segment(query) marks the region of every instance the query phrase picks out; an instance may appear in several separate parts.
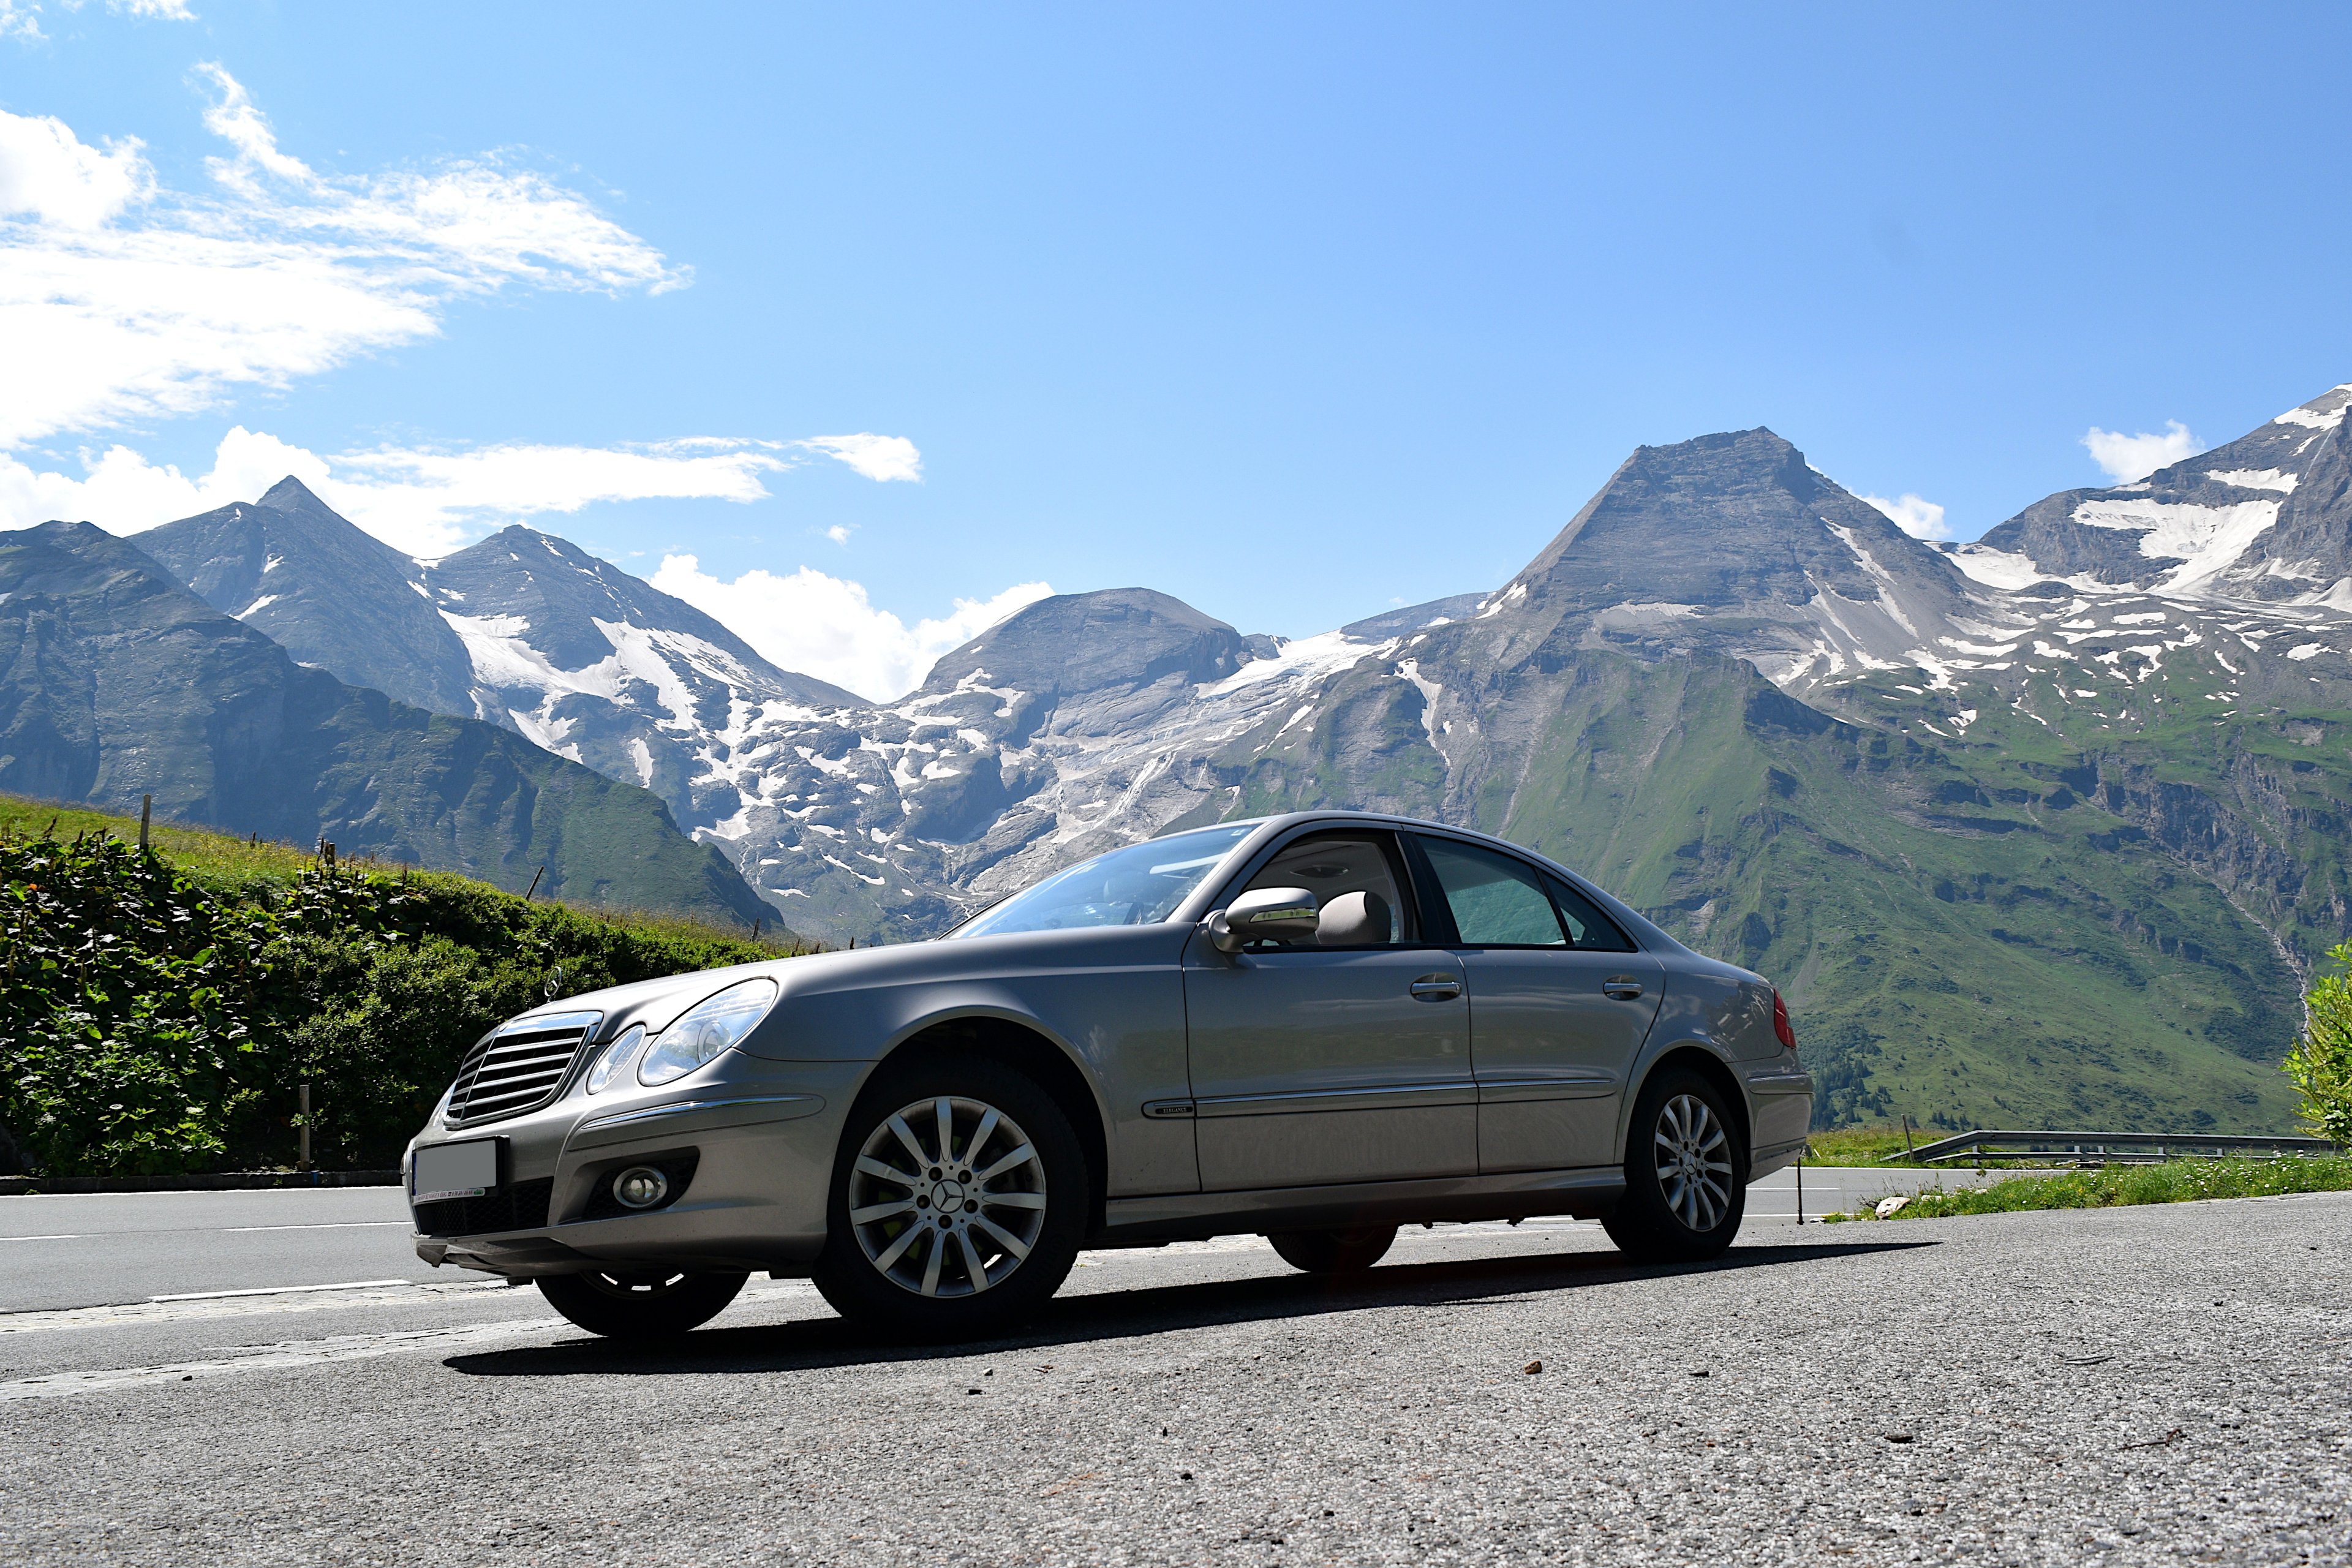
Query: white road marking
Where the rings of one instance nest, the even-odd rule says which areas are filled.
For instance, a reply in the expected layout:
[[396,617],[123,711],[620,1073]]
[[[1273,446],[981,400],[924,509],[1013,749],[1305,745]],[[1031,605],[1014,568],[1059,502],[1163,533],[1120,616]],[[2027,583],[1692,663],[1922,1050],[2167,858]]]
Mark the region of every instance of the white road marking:
[[415,1351],[439,1351],[572,1329],[562,1319],[534,1319],[453,1328],[336,1337],[266,1346],[233,1358],[181,1362],[159,1365],[63,1373],[0,1382],[0,1402],[163,1385],[240,1372],[307,1367],[337,1362],[373,1358]]
[[0,1237],[0,1241],[49,1241],[68,1239],[85,1239],[81,1235],[37,1235],[34,1236],[20,1236]]
[[383,1290],[293,1294],[272,1292],[257,1296],[199,1298],[192,1300],[131,1303],[0,1313],[0,1337],[21,1332],[120,1328],[247,1316],[413,1304],[439,1298],[502,1288],[505,1280],[407,1283]]
[[401,1278],[354,1282],[245,1289],[216,1291],[157,1295],[147,1298],[152,1303],[206,1300],[231,1298],[352,1290],[409,1286],[411,1282]]
[[340,1228],[410,1227],[412,1222],[405,1220],[372,1222],[333,1222],[226,1227],[223,1227],[223,1234]]

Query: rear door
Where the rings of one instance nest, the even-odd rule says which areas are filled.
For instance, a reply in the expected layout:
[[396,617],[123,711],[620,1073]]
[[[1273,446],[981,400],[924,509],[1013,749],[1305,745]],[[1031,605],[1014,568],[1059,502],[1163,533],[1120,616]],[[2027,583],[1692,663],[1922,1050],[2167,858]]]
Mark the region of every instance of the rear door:
[[1433,835],[1415,835],[1417,846],[1440,893],[1441,914],[1454,921],[1453,943],[1471,982],[1473,1055],[1478,1089],[1478,1168],[1492,1173],[1616,1163],[1615,1135],[1631,1068],[1658,1009],[1664,972],[1579,891],[1529,862],[1488,847]]
[[1344,892],[1367,891],[1386,904],[1391,915],[1386,939],[1348,948],[1261,943],[1233,956],[1218,952],[1198,934],[1187,944],[1184,974],[1195,1127],[1202,1191],[1227,1191],[1474,1173],[1477,1168],[1477,1090],[1471,1072],[1468,1016],[1460,963],[1449,952],[1423,944],[1409,877],[1394,836],[1383,830],[1315,832],[1283,846],[1228,897],[1255,887],[1306,887],[1325,904]]

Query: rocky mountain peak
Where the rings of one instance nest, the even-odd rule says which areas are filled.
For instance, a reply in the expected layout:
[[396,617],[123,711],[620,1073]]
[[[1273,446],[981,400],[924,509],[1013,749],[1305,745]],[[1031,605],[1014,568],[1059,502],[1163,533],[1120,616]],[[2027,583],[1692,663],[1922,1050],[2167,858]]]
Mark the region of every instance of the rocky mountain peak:
[[1906,535],[1885,514],[1813,470],[1797,447],[1766,427],[1706,436],[1672,446],[1639,447],[1513,584],[1565,610],[1649,603],[1722,608],[1743,604],[1803,605],[1827,586],[1850,598],[1874,599],[1885,574],[1958,588],[1958,575],[1928,548]]
[[299,479],[289,474],[269,488],[255,504],[282,511],[318,513],[343,521]]
[[1570,647],[1617,647],[1652,656],[1706,652],[1745,659],[1791,689],[1979,636],[1978,592],[1939,552],[1906,534],[1886,515],[1813,469],[1798,448],[1768,428],[1759,427],[1637,449],[1530,564],[1443,640],[1479,649],[1474,657],[1504,668]]
[[1172,679],[1187,685],[1223,679],[1252,657],[1245,639],[1234,628],[1163,593],[1131,587],[1049,597],[1026,607],[938,661],[920,690],[949,693],[968,683],[1015,689],[1035,697],[1058,698],[1150,687]]
[[267,635],[302,662],[426,710],[472,716],[470,666],[461,642],[412,584],[413,563],[332,510],[290,475],[272,486],[259,502],[232,504],[135,535],[137,545],[211,607]]

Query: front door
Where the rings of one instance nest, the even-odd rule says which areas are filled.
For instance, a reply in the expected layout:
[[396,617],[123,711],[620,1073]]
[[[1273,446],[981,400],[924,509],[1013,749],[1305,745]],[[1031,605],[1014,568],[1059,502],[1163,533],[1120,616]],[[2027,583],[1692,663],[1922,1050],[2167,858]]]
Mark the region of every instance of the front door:
[[1418,840],[1452,917],[1472,993],[1474,1048],[1479,1089],[1479,1169],[1486,1173],[1616,1163],[1615,1137],[1629,1074],[1659,1006],[1664,972],[1579,891],[1525,861],[1462,841],[1423,835]]
[[1184,969],[1189,1049],[1202,1190],[1229,1191],[1475,1173],[1477,1168],[1477,1110],[1462,967],[1452,952],[1421,944],[1410,887],[1391,835],[1351,830],[1314,834],[1286,845],[1243,887],[1306,887],[1326,904],[1345,892],[1368,892],[1390,911],[1386,939],[1344,948],[1261,943],[1233,956],[1219,952],[1197,934],[1187,946]]

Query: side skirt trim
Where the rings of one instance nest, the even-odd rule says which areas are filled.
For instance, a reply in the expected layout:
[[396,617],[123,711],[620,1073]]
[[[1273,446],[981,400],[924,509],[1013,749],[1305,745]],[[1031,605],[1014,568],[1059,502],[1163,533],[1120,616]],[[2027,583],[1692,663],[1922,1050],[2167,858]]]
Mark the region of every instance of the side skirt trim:
[[1558,1215],[1597,1218],[1613,1207],[1623,1193],[1622,1169],[1608,1167],[1224,1193],[1184,1194],[1108,1201],[1102,1228],[1087,1240],[1090,1246],[1113,1247],[1292,1228],[1515,1218]]

